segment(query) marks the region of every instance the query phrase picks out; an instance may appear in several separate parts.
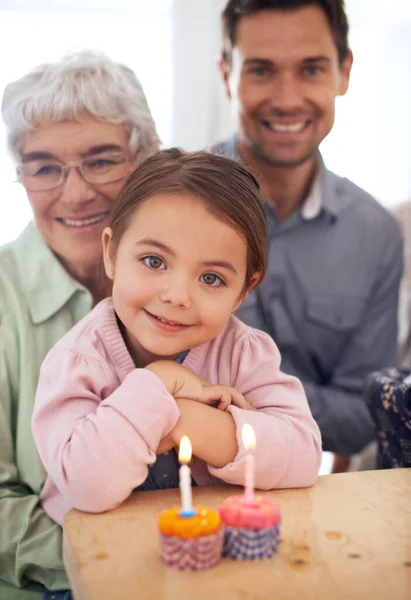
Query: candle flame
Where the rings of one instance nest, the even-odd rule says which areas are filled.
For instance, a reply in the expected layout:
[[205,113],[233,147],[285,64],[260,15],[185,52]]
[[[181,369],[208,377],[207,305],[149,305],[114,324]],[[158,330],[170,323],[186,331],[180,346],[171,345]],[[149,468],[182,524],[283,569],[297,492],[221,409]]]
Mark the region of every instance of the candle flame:
[[254,449],[256,445],[256,438],[254,430],[250,424],[244,424],[243,428],[242,429],[242,438],[245,449],[249,451]]
[[192,454],[192,448],[191,443],[188,437],[184,435],[181,439],[179,449],[179,462],[182,463],[186,464],[190,462]]

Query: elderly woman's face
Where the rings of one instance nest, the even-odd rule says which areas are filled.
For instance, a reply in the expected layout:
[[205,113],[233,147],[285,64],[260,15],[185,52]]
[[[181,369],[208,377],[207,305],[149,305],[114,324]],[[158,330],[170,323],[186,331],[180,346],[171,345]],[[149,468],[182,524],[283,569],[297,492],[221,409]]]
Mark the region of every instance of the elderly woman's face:
[[[125,126],[101,123],[88,116],[80,122],[43,123],[26,138],[21,155],[22,172],[21,179],[26,188],[39,232],[62,263],[73,276],[83,276],[99,262],[102,253],[101,234],[110,221],[121,188],[133,165],[121,159],[122,155],[128,156],[128,136]],[[58,181],[59,173],[62,179],[61,164],[74,165],[82,161],[83,177],[75,168],[71,168],[63,181]]]

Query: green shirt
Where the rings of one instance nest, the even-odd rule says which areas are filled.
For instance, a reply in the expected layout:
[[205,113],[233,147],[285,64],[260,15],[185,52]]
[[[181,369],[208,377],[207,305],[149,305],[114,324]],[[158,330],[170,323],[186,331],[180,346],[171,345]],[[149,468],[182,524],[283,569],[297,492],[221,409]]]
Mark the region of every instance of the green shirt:
[[0,596],[1,600],[41,600],[42,584],[51,589],[65,589],[69,587],[62,560],[62,530],[43,510],[39,501],[39,495],[47,476],[36,449],[31,430],[31,418],[40,367],[45,356],[53,345],[93,308],[91,293],[70,277],[41,237],[34,224],[30,223],[18,239],[0,249]]

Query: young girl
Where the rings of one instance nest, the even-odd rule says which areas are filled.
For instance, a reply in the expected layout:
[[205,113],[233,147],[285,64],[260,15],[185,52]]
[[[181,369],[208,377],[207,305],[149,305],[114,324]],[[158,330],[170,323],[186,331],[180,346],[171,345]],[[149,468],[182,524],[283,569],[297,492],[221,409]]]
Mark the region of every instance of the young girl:
[[249,328],[232,315],[250,290],[262,280],[266,269],[266,219],[256,180],[236,161],[205,153],[185,153],[173,148],[150,157],[129,178],[121,193],[111,226],[103,232],[104,265],[108,277],[113,281],[112,298],[103,301],[56,344],[46,357],[41,370],[33,419],[33,429],[37,447],[49,475],[41,495],[44,508],[59,524],[70,507],[95,513],[117,507],[133,490],[178,487],[178,466],[175,450],[183,434],[189,435],[193,450],[192,475],[198,486],[222,481],[241,485],[244,480],[245,451],[240,438],[243,424],[251,423],[257,435],[255,485],[261,489],[310,486],[315,482],[321,459],[321,441],[318,427],[312,417],[300,381],[280,372],[280,356],[274,341],[263,332]]

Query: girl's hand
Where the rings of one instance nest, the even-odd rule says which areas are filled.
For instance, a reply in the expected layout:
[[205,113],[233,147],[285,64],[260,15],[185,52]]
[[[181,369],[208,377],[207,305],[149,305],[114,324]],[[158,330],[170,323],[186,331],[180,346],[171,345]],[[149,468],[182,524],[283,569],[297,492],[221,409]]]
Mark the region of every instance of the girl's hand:
[[176,400],[183,398],[193,400],[209,405],[215,405],[220,410],[226,410],[230,404],[246,410],[255,410],[237,389],[230,386],[209,384],[201,379],[197,387],[184,384],[181,388],[177,390],[174,396]]
[[146,367],[157,375],[163,382],[168,391],[173,395],[175,399],[188,399],[214,406],[221,410],[225,410],[231,404],[247,410],[253,410],[253,408],[238,390],[230,386],[210,384],[183,366],[173,361],[165,360],[160,360],[152,363]]

